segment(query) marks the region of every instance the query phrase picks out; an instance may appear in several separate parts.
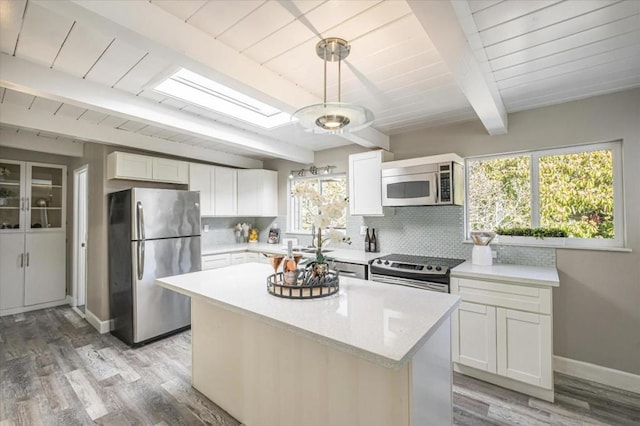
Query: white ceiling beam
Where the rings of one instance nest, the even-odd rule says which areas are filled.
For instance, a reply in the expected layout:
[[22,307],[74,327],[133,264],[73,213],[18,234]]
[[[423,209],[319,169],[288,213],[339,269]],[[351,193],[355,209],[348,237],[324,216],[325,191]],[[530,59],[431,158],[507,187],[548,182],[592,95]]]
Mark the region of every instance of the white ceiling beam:
[[4,147],[21,149],[59,155],[78,157],[83,157],[84,153],[84,143],[70,139],[42,137],[32,133],[23,131],[17,131],[13,129],[0,129],[0,146]]
[[312,151],[230,126],[188,113],[168,108],[156,102],[136,96],[126,92],[73,76],[15,57],[2,53],[0,57],[0,85],[15,90],[128,119],[201,138],[211,140],[232,146],[238,146],[257,153],[303,163],[312,163],[314,156]]
[[249,88],[255,93],[247,93],[264,99],[265,95],[271,98],[271,102],[282,108],[287,107],[291,113],[301,106],[319,102],[318,98],[308,91],[238,52],[232,48],[148,1],[92,0],[66,1],[32,0],[34,4],[47,8],[53,13],[66,16],[109,36],[118,38],[139,48],[158,55],[176,64],[180,64],[195,72],[219,79],[224,79],[223,83],[246,93]]
[[[237,90],[267,102],[291,114],[303,106],[320,103],[321,99],[305,89],[238,52],[204,32],[180,19],[161,8],[147,1],[93,0],[78,0],[68,1],[32,0],[37,4],[47,8],[54,13],[61,14],[88,25],[111,36],[115,36],[132,44],[141,49],[151,52],[198,73],[219,81]],[[366,138],[338,135],[352,142],[368,147],[388,149],[388,136],[371,127],[366,134]],[[309,161],[293,160],[305,163]]]
[[489,134],[493,135],[506,134],[508,129],[507,112],[490,69],[483,72],[483,68],[474,54],[460,21],[465,22],[465,27],[474,23],[467,1],[434,1],[408,0],[409,5],[425,31],[452,73],[458,85],[482,122]]
[[0,106],[0,122],[7,125],[34,130],[41,130],[47,132],[91,142],[129,147],[176,156],[243,168],[263,168],[263,162],[258,160],[222,152],[161,139],[104,126],[81,120],[53,115],[49,113],[25,109],[24,107],[3,102]]
[[341,136],[346,139],[361,146],[372,149],[383,149],[389,151],[390,147],[389,136],[382,133],[371,127],[368,127],[356,132],[343,134]]

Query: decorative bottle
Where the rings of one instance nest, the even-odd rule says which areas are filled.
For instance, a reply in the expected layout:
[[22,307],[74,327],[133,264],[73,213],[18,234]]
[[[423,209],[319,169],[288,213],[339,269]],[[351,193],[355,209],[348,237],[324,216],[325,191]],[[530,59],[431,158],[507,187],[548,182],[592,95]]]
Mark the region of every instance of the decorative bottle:
[[370,251],[372,252],[376,252],[378,251],[377,244],[377,240],[375,232],[375,230],[373,227],[372,232],[372,233],[370,241]]
[[297,265],[293,256],[292,249],[293,245],[293,241],[288,241],[287,246],[287,255],[284,260],[283,265],[283,278],[284,284],[289,285],[297,285]]
[[365,242],[364,244],[365,252],[370,252],[370,236],[368,227],[367,226],[366,233]]

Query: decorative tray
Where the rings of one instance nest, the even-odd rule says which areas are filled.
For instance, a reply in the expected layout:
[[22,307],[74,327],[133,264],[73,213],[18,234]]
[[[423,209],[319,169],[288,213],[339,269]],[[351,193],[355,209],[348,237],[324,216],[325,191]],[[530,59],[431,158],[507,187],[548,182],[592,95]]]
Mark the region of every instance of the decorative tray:
[[334,270],[328,270],[323,277],[314,276],[312,269],[307,269],[303,270],[298,270],[296,279],[297,285],[284,284],[284,274],[281,272],[267,276],[267,289],[269,293],[277,297],[292,299],[311,299],[325,297],[335,294],[339,291],[339,272]]

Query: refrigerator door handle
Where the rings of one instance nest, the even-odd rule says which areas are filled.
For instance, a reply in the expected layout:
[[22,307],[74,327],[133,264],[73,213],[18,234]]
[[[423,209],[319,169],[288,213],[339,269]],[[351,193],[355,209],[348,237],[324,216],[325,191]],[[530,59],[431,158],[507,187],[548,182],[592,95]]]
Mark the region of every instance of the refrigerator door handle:
[[144,240],[145,238],[144,223],[144,218],[142,202],[138,201],[136,206],[137,210],[137,217],[138,239],[140,240]]
[[145,249],[145,245],[144,241],[139,241],[137,244],[137,272],[138,280],[142,280],[144,273],[144,269]]

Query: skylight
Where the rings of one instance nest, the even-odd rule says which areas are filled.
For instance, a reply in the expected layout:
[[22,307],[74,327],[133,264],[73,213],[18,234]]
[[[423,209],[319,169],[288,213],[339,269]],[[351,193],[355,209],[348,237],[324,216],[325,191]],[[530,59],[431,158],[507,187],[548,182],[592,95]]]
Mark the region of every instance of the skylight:
[[237,119],[265,128],[270,129],[290,122],[291,116],[273,107],[205,77],[182,68],[155,87],[155,91]]

